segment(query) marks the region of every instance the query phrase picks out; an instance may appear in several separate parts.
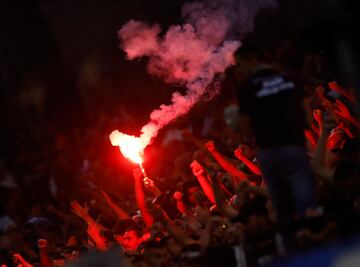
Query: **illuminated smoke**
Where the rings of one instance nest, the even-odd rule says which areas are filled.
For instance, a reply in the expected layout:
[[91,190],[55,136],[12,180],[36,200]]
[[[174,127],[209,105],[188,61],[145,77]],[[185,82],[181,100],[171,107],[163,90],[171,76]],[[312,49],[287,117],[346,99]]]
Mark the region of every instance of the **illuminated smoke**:
[[252,30],[254,25],[254,20],[259,9],[272,7],[276,5],[275,0],[246,0],[242,1],[228,0],[211,0],[207,1],[198,1],[186,4],[182,7],[182,14],[185,24],[172,26],[162,36],[160,25],[151,25],[133,20],[126,23],[118,32],[121,43],[121,47],[127,54],[129,60],[148,56],[148,73],[162,77],[165,82],[183,86],[187,88],[185,96],[175,91],[172,96],[171,104],[161,106],[150,114],[150,121],[142,128],[139,142],[143,144],[145,148],[157,134],[158,130],[180,116],[185,114],[200,100],[206,95],[208,101],[219,92],[219,86],[214,86],[214,81],[218,79],[219,74],[224,73],[227,68],[235,63],[234,54],[241,44],[240,39],[243,35]]

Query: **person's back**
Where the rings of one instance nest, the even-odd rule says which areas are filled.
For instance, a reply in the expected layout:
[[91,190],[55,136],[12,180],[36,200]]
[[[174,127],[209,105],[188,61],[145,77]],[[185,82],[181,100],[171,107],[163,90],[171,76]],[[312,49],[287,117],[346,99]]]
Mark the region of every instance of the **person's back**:
[[239,93],[238,97],[240,116],[240,124],[246,138],[255,137],[257,146],[257,158],[271,197],[272,203],[277,213],[277,223],[281,225],[281,229],[287,249],[291,250],[294,243],[294,237],[290,226],[293,222],[296,214],[301,217],[305,215],[307,210],[315,207],[315,185],[312,172],[305,145],[304,131],[305,127],[305,113],[303,109],[302,88],[300,83],[288,75],[277,70],[269,65],[264,56],[271,52],[255,46],[245,46],[244,50],[239,53],[240,66],[248,66],[243,70],[247,74],[246,79],[239,87]]
[[240,112],[248,115],[250,118],[258,147],[265,148],[273,146],[292,145],[297,145],[301,146],[305,144],[304,136],[305,120],[304,112],[302,106],[302,93],[300,83],[296,81],[284,73],[282,73],[266,65],[259,65],[255,71],[241,87],[239,92]]

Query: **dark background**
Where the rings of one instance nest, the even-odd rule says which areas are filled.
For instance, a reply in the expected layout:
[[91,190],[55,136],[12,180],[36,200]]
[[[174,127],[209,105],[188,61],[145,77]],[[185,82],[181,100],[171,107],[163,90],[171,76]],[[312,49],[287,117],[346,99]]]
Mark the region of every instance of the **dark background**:
[[[167,1],[157,0],[133,0],[129,1],[111,0],[2,0],[0,10],[0,30],[1,34],[0,49],[0,122],[1,128],[0,157],[5,157],[12,153],[25,138],[41,138],[41,134],[55,124],[57,128],[68,127],[88,121],[104,108],[111,113],[120,114],[122,107],[126,107],[127,111],[137,117],[140,126],[146,121],[149,112],[163,102],[169,101],[172,88],[147,74],[145,61],[127,61],[124,54],[118,46],[117,32],[125,22],[131,19],[143,20],[152,23],[158,22],[165,30],[169,25],[181,23],[181,7],[184,1],[176,0]],[[355,1],[334,1],[280,0],[280,10],[282,22],[286,27],[287,34],[304,38],[311,49],[326,51],[330,54],[336,54],[333,44],[341,32],[346,38],[355,32],[356,10]]]
[[[146,65],[142,61],[133,62],[125,60],[125,55],[119,47],[117,32],[125,22],[131,19],[145,20],[150,23],[159,22],[165,29],[169,24],[180,23],[181,1],[148,1],[134,0],[130,1],[110,0],[45,0],[41,1],[29,0],[2,0],[0,11],[0,28],[1,36],[0,49],[1,135],[1,156],[12,152],[23,134],[30,134],[44,123],[53,123],[65,127],[94,116],[100,106],[105,105],[114,112],[124,104],[130,109],[135,105],[137,110],[142,107],[144,115],[154,108],[168,95],[168,87],[150,77],[146,72]],[[82,86],[83,72],[101,79],[94,82],[97,86]]]

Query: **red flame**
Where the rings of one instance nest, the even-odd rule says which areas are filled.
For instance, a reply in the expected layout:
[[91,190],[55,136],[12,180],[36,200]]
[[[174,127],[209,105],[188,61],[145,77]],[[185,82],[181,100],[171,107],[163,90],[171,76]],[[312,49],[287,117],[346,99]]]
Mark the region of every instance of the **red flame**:
[[123,156],[136,163],[141,165],[143,161],[143,154],[144,150],[147,145],[148,144],[144,142],[144,140],[139,137],[134,136],[125,134],[118,131],[118,130],[114,130],[109,136],[110,139],[113,146],[119,146],[120,150],[123,155]]

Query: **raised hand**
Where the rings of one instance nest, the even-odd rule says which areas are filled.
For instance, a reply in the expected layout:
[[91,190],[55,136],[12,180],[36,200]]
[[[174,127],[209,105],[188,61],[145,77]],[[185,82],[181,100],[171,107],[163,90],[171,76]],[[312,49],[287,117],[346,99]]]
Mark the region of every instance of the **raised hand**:
[[38,239],[37,241],[37,245],[39,249],[42,249],[47,247],[47,240],[45,239]]
[[330,89],[339,93],[342,93],[340,92],[341,90],[339,92],[339,87],[336,81],[331,81],[333,82],[329,82],[328,85]]
[[197,177],[204,174],[205,171],[201,164],[199,164],[195,159],[191,164],[190,166],[194,175]]
[[205,145],[205,146],[208,150],[209,152],[213,152],[215,149],[216,151],[216,149],[215,145],[213,141],[208,141]]
[[313,112],[313,116],[315,120],[318,124],[320,126],[322,125],[323,121],[323,112],[321,110],[317,109],[316,108]]
[[145,177],[143,181],[144,181],[144,183],[146,190],[150,191],[151,192],[157,197],[161,195],[161,191],[160,190],[155,184],[153,180],[147,177]]
[[173,195],[173,197],[175,200],[180,201],[182,199],[183,195],[180,191],[176,191]]
[[244,157],[243,152],[243,148],[239,146],[234,152],[235,156],[238,158],[243,158]]
[[12,259],[14,263],[18,264],[22,262],[23,260],[22,256],[20,254],[16,253],[15,253],[12,255]]
[[16,266],[29,267],[33,267],[33,265],[32,265],[25,260],[24,259],[19,253],[15,253],[12,255],[12,259]]
[[152,189],[155,185],[152,179],[151,179],[147,177],[146,177],[143,179],[145,187],[147,190],[151,190],[151,187]]
[[71,211],[81,218],[86,219],[89,215],[88,213],[89,209],[86,203],[85,204],[83,208],[77,201],[72,201],[71,204]]

